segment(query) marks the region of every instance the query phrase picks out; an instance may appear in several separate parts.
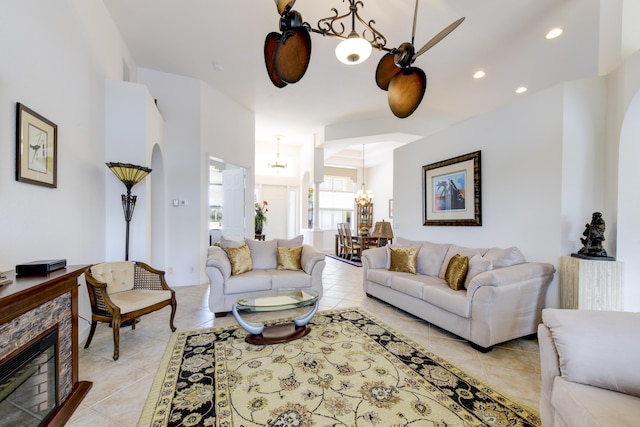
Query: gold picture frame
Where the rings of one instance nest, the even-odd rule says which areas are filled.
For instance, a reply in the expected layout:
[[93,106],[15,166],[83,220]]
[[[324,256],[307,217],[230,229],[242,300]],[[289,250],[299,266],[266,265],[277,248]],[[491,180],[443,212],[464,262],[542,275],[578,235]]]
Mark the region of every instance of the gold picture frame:
[[471,153],[428,165],[423,166],[423,226],[482,226],[481,203],[481,151]]
[[16,150],[16,180],[22,182],[53,188],[57,188],[57,125],[20,103],[17,103]]

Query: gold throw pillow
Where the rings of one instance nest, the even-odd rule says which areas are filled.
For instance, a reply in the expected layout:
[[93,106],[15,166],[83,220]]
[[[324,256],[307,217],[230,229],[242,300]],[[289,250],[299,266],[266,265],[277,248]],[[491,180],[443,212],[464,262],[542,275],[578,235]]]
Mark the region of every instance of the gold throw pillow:
[[456,290],[461,290],[465,289],[464,286],[465,279],[468,271],[469,263],[469,257],[456,254],[450,260],[445,273],[445,279],[451,289]]
[[303,248],[301,245],[297,247],[277,247],[277,270],[302,270],[301,261],[301,256]]
[[225,250],[229,258],[231,265],[231,275],[238,275],[252,270],[252,262],[251,255],[249,247],[246,244],[237,248],[227,247]]
[[418,251],[418,248],[412,247],[393,247],[389,246],[390,262],[389,271],[404,272],[414,274],[416,274],[416,263]]

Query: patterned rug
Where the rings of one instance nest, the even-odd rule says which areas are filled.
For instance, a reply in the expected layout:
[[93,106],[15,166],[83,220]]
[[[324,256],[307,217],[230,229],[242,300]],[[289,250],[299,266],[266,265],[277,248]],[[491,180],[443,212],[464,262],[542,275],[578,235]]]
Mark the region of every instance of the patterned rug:
[[[257,347],[244,342],[246,332],[238,326],[218,327],[201,330],[174,333],[149,395],[138,426],[214,426],[233,427],[272,426],[276,427],[373,426],[541,426],[538,414],[487,386],[392,329],[362,310],[347,309],[317,313],[311,323],[311,332],[304,338],[284,344]],[[284,320],[265,323],[278,324]]]
[[325,254],[325,256],[333,259],[341,261],[354,266],[361,267],[362,267],[362,262],[360,261],[356,261],[348,259],[338,256],[334,254]]

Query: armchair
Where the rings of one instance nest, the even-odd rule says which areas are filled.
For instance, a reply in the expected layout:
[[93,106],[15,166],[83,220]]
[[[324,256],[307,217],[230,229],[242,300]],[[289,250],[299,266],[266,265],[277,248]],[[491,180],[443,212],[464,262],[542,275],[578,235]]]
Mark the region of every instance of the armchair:
[[84,348],[88,348],[92,340],[98,322],[103,322],[111,324],[113,332],[114,348],[113,359],[117,360],[119,356],[119,335],[120,327],[123,322],[130,321],[133,329],[135,329],[135,321],[138,317],[153,312],[170,305],[172,309],[169,323],[172,331],[176,330],[173,323],[177,304],[174,291],[167,284],[164,278],[164,272],[153,268],[141,262],[125,261],[121,262],[110,262],[93,265],[84,271],[92,312],[92,320],[90,332]]

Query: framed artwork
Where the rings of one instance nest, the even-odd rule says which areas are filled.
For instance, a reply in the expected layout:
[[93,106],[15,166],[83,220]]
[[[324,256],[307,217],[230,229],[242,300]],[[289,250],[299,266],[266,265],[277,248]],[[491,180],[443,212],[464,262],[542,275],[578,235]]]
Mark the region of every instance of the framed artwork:
[[481,226],[481,151],[471,153],[428,165],[423,166],[423,225],[454,226]]
[[393,218],[393,199],[389,199],[389,218]]
[[57,125],[18,102],[17,107],[16,148],[16,180],[19,181],[53,188],[57,188]]

